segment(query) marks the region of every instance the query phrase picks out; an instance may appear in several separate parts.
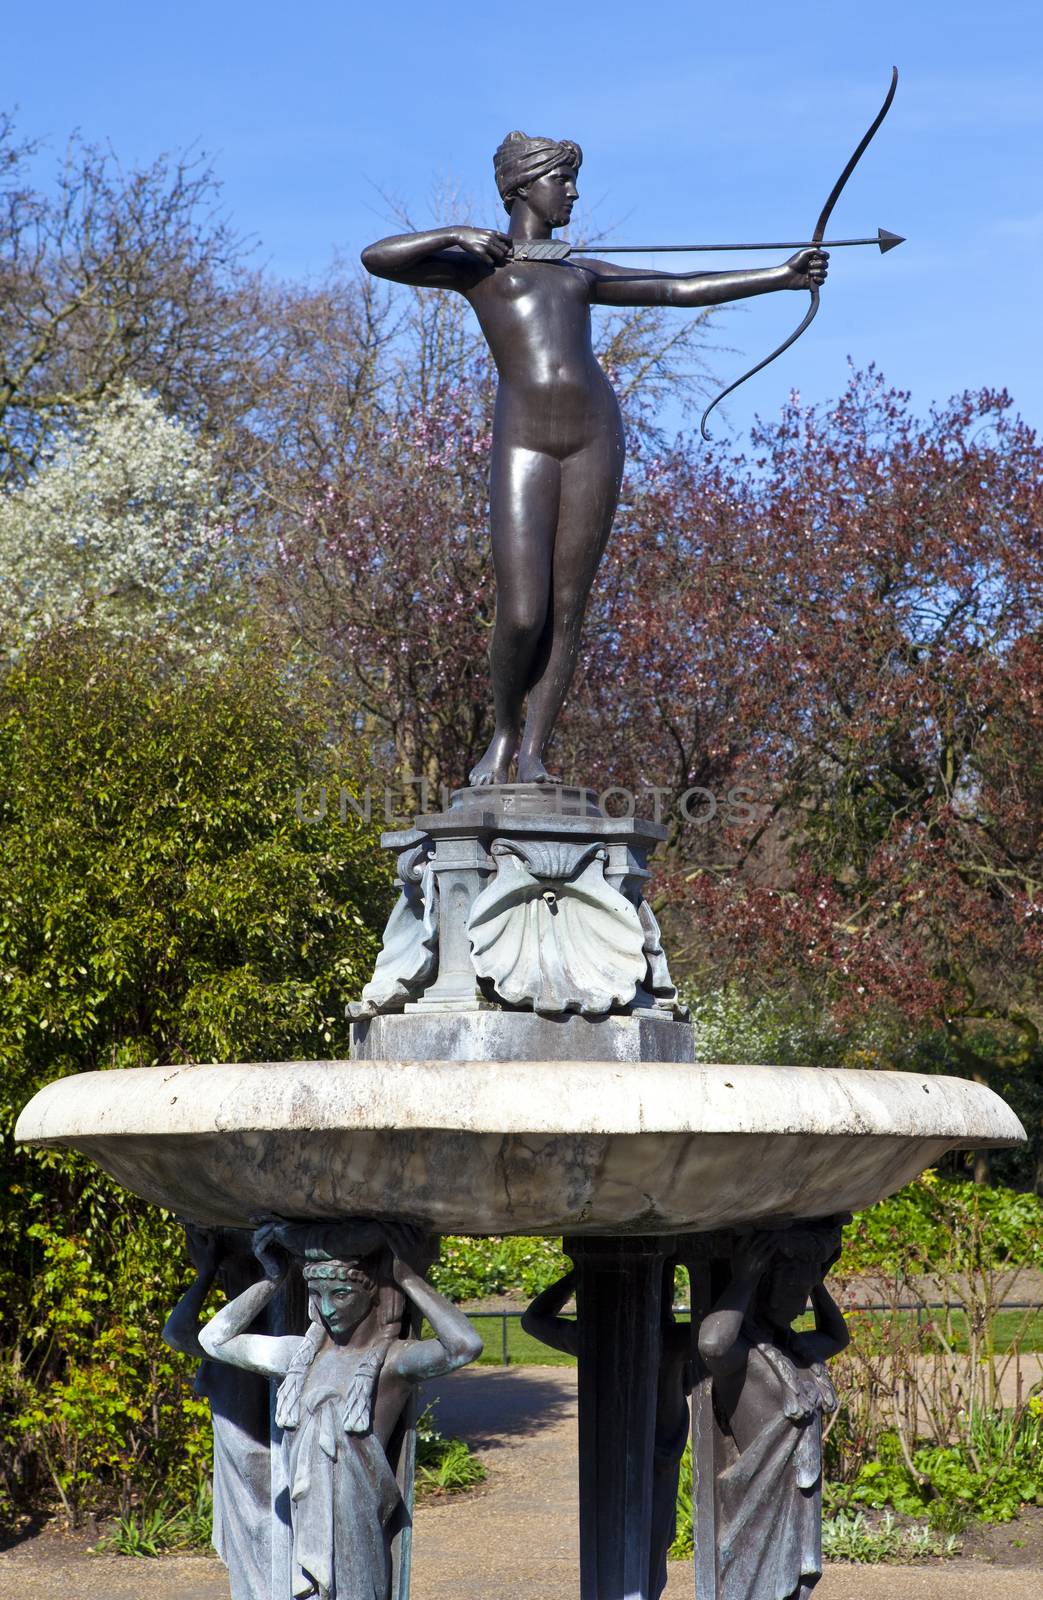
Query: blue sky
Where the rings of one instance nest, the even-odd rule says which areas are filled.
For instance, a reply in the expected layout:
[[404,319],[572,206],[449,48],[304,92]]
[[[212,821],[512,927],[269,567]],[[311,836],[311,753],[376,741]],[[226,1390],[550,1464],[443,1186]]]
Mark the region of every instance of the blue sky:
[[[57,152],[74,126],[131,162],[192,142],[212,155],[235,223],[259,241],[258,259],[285,276],[319,275],[337,250],[349,256],[387,229],[381,189],[400,198],[426,224],[432,196],[449,181],[474,199],[479,219],[498,226],[503,217],[491,178],[491,151],[508,128],[571,136],[585,147],[580,203],[620,240],[802,238],[884,94],[893,61],[902,73],[896,105],[840,200],[831,225],[841,237],[874,232],[878,225],[908,235],[908,243],[883,259],[874,249],[836,252],[819,319],[802,342],[730,401],[727,425],[739,439],[757,411],[771,416],[794,386],[809,400],[827,399],[844,383],[847,359],[876,363],[921,406],[965,387],[1006,386],[1032,424],[1043,425],[1043,341],[1040,336],[1043,234],[1043,13],[1036,0],[876,0],[703,6],[660,0],[654,6],[587,0],[552,7],[387,0],[387,4],[184,1],[177,6],[53,1],[45,7],[8,8],[0,67],[0,105],[18,108],[22,132],[46,135]],[[805,295],[760,298],[722,318],[715,368],[725,382],[774,346],[804,313]]]

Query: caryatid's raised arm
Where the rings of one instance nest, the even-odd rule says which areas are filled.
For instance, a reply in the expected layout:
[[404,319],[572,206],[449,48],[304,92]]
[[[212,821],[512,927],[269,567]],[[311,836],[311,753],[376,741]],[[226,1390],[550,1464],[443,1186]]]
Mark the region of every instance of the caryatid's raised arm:
[[387,1364],[390,1370],[405,1380],[414,1384],[445,1375],[477,1359],[482,1353],[483,1341],[462,1313],[443,1296],[407,1261],[396,1253],[393,1268],[395,1280],[411,1302],[427,1320],[435,1334],[435,1339],[399,1341],[390,1351]]
[[190,1258],[196,1270],[196,1276],[170,1314],[162,1331],[162,1338],[169,1347],[181,1353],[203,1360],[207,1356],[199,1341],[202,1308],[217,1276],[220,1260],[219,1247],[215,1231],[187,1223],[184,1227]]
[[563,1308],[576,1289],[577,1277],[576,1270],[572,1269],[535,1297],[523,1315],[520,1323],[524,1332],[549,1347],[576,1358],[579,1350],[579,1330],[577,1321],[561,1315]]
[[300,1337],[252,1334],[247,1331],[272,1301],[285,1281],[293,1261],[289,1252],[279,1247],[276,1240],[278,1225],[264,1225],[254,1236],[255,1252],[266,1275],[219,1310],[211,1320],[199,1330],[198,1341],[206,1355],[270,1378],[284,1377],[301,1343]]

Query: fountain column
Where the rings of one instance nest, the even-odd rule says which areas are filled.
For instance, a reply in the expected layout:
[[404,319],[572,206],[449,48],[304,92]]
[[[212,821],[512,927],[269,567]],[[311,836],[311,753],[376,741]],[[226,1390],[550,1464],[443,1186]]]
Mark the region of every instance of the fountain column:
[[655,1429],[661,1342],[661,1299],[664,1263],[674,1247],[671,1237],[589,1237],[565,1238],[564,1247],[576,1265],[579,1354],[579,1457],[581,1600],[655,1600],[652,1541]]

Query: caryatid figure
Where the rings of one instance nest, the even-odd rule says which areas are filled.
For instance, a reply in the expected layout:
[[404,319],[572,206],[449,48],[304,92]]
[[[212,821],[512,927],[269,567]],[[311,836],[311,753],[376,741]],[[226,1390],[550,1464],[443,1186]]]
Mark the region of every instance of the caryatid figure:
[[[844,1319],[823,1281],[840,1253],[840,1224],[828,1222],[755,1233],[740,1243],[733,1256],[730,1282],[698,1328],[698,1350],[713,1382],[713,1405],[730,1460],[716,1473],[717,1549],[720,1600],[807,1600],[821,1575],[822,1423],[837,1407],[837,1398],[824,1363],[847,1347],[849,1336]],[[798,1333],[791,1326],[807,1309],[810,1297],[815,1319],[815,1329]]]
[[827,256],[820,249],[801,249],[782,265],[760,269],[675,274],[628,268],[595,258],[525,259],[526,250],[570,222],[583,152],[574,141],[530,137],[516,130],[505,137],[494,157],[496,183],[510,219],[507,232],[454,225],[383,239],[362,251],[363,264],[375,275],[414,286],[453,289],[464,295],[475,311],[497,367],[499,382],[493,427],[489,512],[498,601],[490,653],[496,728],[491,743],[470,774],[472,785],[505,784],[516,757],[519,782],[553,782],[543,756],[576,669],[585,604],[615,516],[624,462],[624,433],[617,399],[593,352],[590,306],[701,308],[781,289],[808,289],[825,281]]
[[269,1385],[263,1377],[211,1359],[199,1342],[203,1306],[215,1280],[231,1300],[262,1278],[262,1269],[252,1250],[250,1232],[236,1229],[206,1229],[185,1222],[186,1241],[196,1276],[169,1317],[162,1333],[168,1346],[201,1361],[195,1382],[196,1392],[208,1400],[211,1412],[213,1443],[213,1546],[228,1570],[232,1600],[274,1600],[272,1579],[272,1489]]
[[[267,1276],[226,1305],[198,1332],[199,1345],[208,1356],[278,1382],[275,1418],[286,1444],[293,1551],[292,1600],[392,1600],[392,1542],[407,1513],[390,1455],[408,1403],[418,1384],[461,1367],[480,1355],[483,1343],[464,1316],[427,1282],[418,1266],[425,1244],[405,1228],[359,1221],[340,1224],[270,1224],[257,1231],[254,1250]],[[296,1264],[308,1288],[310,1325],[305,1336],[279,1337],[250,1330]],[[433,1338],[415,1338],[408,1335],[409,1307],[431,1327]]]

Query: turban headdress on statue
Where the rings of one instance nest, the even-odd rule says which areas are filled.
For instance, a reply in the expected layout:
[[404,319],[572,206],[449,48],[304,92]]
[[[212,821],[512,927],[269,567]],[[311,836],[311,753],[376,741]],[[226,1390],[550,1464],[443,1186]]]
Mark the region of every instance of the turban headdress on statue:
[[509,213],[519,190],[563,165],[578,170],[582,161],[582,149],[573,141],[529,136],[520,131],[513,131],[504,138],[494,155],[494,169],[497,186],[506,209]]

